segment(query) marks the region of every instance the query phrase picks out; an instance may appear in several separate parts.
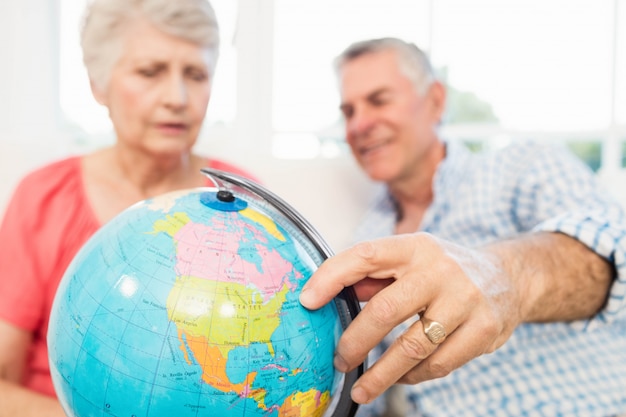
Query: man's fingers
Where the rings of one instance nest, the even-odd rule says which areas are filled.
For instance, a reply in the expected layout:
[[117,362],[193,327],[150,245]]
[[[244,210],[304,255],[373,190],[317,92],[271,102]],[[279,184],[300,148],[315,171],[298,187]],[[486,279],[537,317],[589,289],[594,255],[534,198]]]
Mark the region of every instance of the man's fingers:
[[358,282],[353,285],[357,298],[361,301],[368,301],[375,295],[386,287],[395,282],[395,278],[379,279],[366,278]]
[[411,317],[415,316],[416,310],[415,304],[420,305],[420,299],[412,296],[409,292],[403,290],[403,285],[391,285],[381,291],[365,305],[363,309],[356,317],[342,335],[336,349],[336,366],[340,371],[347,372],[362,363],[372,349],[397,325]]
[[[457,325],[464,321],[469,307],[462,308],[463,304],[451,302],[450,304],[438,302],[430,304],[433,294],[427,291],[412,291],[409,282],[400,280],[383,289],[365,305],[363,309],[344,332],[340,339],[336,349],[337,361],[336,365],[339,370],[345,372],[354,368],[360,364],[374,347],[397,326],[407,320],[415,320],[418,312],[425,310],[428,315],[432,312],[444,327],[447,332],[454,331]],[[395,373],[391,370],[392,383],[402,376],[416,364],[411,358],[421,360],[433,351],[427,347],[433,344],[424,333],[423,324],[419,322],[412,325],[408,333],[400,337],[401,345],[396,341],[389,350],[392,356],[397,355],[402,362],[404,356],[408,358],[401,373]],[[395,349],[398,344],[402,349]]]
[[[395,265],[405,265],[411,256],[412,251],[409,245],[400,244],[401,237],[393,236],[368,242],[362,242],[326,260],[310,278],[303,288],[300,297],[300,301],[304,307],[311,309],[317,309],[329,302],[346,287],[353,285],[367,277],[378,279],[386,279],[395,277]],[[371,291],[366,291],[367,295],[371,297]],[[380,286],[376,289],[380,289],[384,286]]]
[[438,347],[427,339],[424,333],[422,324],[417,321],[403,334],[390,347],[367,371],[355,384],[352,392],[353,400],[358,403],[367,403],[380,395],[387,389],[401,379],[410,370],[428,357]]
[[489,350],[488,341],[492,340],[492,335],[486,335],[483,328],[470,325],[465,325],[458,328],[426,359],[414,367],[397,381],[401,383],[416,384],[432,379],[444,377],[454,370],[464,365],[471,360],[483,354]]
[[[365,398],[367,402],[381,394],[392,385],[398,382],[407,382],[416,383],[416,379],[424,380],[443,376],[462,364],[484,352],[485,336],[491,337],[484,327],[468,331],[462,330],[464,326],[469,329],[475,327],[466,323],[468,307],[461,308],[459,304],[448,304],[438,303],[430,306],[423,312],[423,316],[412,324],[405,332],[397,337],[383,355],[354,385],[360,387],[356,392],[357,398],[352,398],[358,403]],[[430,337],[426,334],[428,329],[433,332],[432,328],[445,331],[445,336],[439,344],[433,342],[438,340],[435,334]],[[378,294],[377,299],[391,291],[391,287]],[[342,349],[343,337],[337,350]],[[467,332],[473,337],[468,340]],[[397,297],[396,293],[391,297]]]
[[432,344],[427,338],[420,335],[423,328],[418,321],[404,334],[392,346],[355,384],[352,391],[352,397],[355,402],[362,404],[367,403],[381,395],[390,387],[396,383],[416,384],[425,381],[443,377],[483,353],[483,344],[480,337],[474,334],[473,338],[468,341],[466,333],[460,329],[439,345]]

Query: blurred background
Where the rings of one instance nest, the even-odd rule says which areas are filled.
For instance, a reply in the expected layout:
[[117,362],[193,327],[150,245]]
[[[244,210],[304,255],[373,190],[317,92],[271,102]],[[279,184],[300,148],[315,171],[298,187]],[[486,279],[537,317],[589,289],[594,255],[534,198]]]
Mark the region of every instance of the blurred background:
[[[499,146],[520,139],[563,142],[573,149],[590,167],[610,179],[620,174],[626,164],[626,0],[212,0],[221,26],[222,48],[200,149],[222,149],[280,159],[329,159],[346,157],[348,151],[344,141],[332,61],[350,42],[372,37],[397,36],[413,42],[429,53],[442,80],[448,85],[450,97],[442,136],[465,141],[473,149]],[[49,159],[98,147],[111,140],[111,128],[105,111],[92,100],[82,62],[78,39],[79,23],[86,0],[24,0],[0,3],[0,98],[0,161],[5,165],[26,151],[30,157],[16,169],[27,169]]]

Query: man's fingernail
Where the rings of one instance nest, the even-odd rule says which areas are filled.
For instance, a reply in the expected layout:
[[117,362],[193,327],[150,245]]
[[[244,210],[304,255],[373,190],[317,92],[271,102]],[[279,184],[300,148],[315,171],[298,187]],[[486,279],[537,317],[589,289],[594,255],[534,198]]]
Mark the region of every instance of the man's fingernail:
[[367,393],[364,389],[357,385],[355,385],[352,390],[351,394],[353,401],[359,404],[365,404],[369,402],[369,397]]
[[309,288],[308,287],[304,287],[301,291],[299,297],[300,302],[304,307],[309,308],[312,304],[314,299],[314,295],[313,291]]
[[341,356],[337,355],[335,355],[334,360],[334,366],[338,371],[343,372],[343,373],[348,372],[349,368],[347,363]]

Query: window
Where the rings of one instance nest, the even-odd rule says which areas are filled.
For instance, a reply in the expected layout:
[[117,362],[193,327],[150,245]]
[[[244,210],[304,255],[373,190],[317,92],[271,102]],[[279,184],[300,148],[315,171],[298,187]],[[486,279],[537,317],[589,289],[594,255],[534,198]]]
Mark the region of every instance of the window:
[[[93,138],[99,135],[105,135],[111,131],[111,125],[105,109],[96,102],[91,94],[88,78],[82,62],[82,53],[80,49],[80,40],[79,36],[81,16],[87,2],[86,0],[64,0],[62,3],[59,29],[60,33],[60,67],[59,98],[62,111],[67,123],[77,131],[77,136],[84,140],[88,137]],[[82,130],[87,135],[79,135]]]
[[[430,53],[434,65],[448,86],[449,96],[444,135],[467,141],[479,148],[523,137],[566,142],[595,169],[600,167],[603,148],[607,141],[616,141],[609,132],[626,119],[626,74],[624,29],[619,34],[619,46],[614,43],[619,23],[626,22],[625,6],[618,10],[619,1],[571,0],[490,0],[344,1],[340,3],[275,0],[275,68],[273,107],[275,146],[284,151],[303,149],[302,141],[308,139],[306,151],[324,154],[324,142],[340,143],[343,136],[337,102],[335,80],[330,68],[332,59],[352,41],[379,36],[396,36],[412,41]],[[614,93],[617,122],[611,119]]]
[[614,54],[615,64],[613,76],[615,77],[615,102],[614,113],[615,122],[621,125],[623,131],[626,126],[626,6],[625,1],[615,1],[617,10],[615,16],[614,25],[616,29],[615,37]]
[[[332,60],[351,42],[373,37],[396,36],[413,42],[430,53],[434,65],[450,90],[443,135],[468,142],[475,148],[484,148],[522,137],[566,142],[595,169],[620,167],[625,156],[622,143],[626,135],[626,6],[623,1],[571,0],[322,0],[212,0],[222,29],[222,48],[204,134],[211,137],[217,129],[232,141],[261,152],[285,158],[331,157],[346,152]],[[86,0],[61,0],[61,104],[67,119],[90,137],[111,129],[106,114],[91,98],[78,47],[78,20]]]
[[[510,0],[506,1],[492,0],[467,1],[457,0],[434,1],[432,57],[435,66],[445,69],[446,82],[456,90],[474,94],[478,100],[490,105],[498,125],[504,128],[541,131],[576,130],[605,128],[609,124],[611,88],[612,3],[589,0]],[[455,117],[461,117],[460,123],[473,121],[463,118],[463,114],[454,114],[451,123],[456,123]],[[471,109],[459,108],[464,112]]]

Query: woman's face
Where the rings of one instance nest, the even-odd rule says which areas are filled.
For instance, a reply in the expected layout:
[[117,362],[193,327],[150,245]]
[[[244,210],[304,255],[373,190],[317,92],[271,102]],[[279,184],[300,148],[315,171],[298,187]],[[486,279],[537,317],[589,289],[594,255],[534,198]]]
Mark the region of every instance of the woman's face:
[[141,21],[128,30],[123,41],[121,57],[113,67],[107,86],[101,90],[92,85],[94,95],[99,102],[107,107],[117,136],[118,145],[159,156],[168,156],[189,152],[196,141],[206,113],[211,91],[213,52],[209,49],[163,32],[146,22]]

